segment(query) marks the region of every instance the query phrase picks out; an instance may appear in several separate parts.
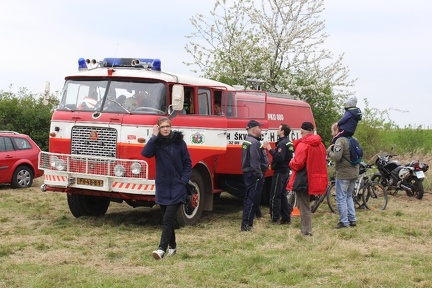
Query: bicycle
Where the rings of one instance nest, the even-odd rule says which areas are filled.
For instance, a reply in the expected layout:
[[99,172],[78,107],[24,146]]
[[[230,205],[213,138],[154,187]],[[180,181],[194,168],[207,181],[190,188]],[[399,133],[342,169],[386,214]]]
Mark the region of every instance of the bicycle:
[[[372,211],[379,210],[385,210],[388,202],[388,196],[386,190],[381,183],[371,180],[373,173],[366,173],[367,170],[374,167],[373,165],[362,162],[361,161],[359,169],[359,175],[356,181],[355,186],[353,193],[353,198],[354,204],[356,209],[361,209],[365,208]],[[336,199],[336,190],[335,181],[333,182],[328,187],[326,192],[328,205],[330,209],[333,213],[338,213]]]
[[[321,194],[323,195],[310,195],[311,198],[310,205],[311,212],[313,213],[315,212],[326,197],[326,194]],[[297,206],[297,202],[296,195],[294,191],[288,191],[287,195],[288,201],[288,202],[292,207],[296,207]]]
[[312,195],[310,196],[314,196],[311,201],[310,204],[311,204],[310,207],[312,213],[315,213],[318,208],[324,200],[326,198],[326,194],[321,194],[323,195]]
[[[318,208],[324,201],[328,194],[326,189],[326,193],[325,193],[321,195],[310,195],[311,200],[310,201],[310,208],[312,213],[315,213]],[[296,204],[297,206],[297,201],[296,194],[292,191],[288,191],[288,201],[292,206],[293,208]],[[334,172],[332,176],[329,180],[330,184],[329,185],[335,181],[335,177]],[[332,167],[334,166],[330,159],[327,159],[327,166]]]

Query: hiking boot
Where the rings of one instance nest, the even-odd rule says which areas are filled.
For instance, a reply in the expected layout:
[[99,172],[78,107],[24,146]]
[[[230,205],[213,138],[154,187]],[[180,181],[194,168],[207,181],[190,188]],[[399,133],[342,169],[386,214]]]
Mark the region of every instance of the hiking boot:
[[335,229],[346,228],[350,227],[348,226],[341,222],[340,222],[336,225]]
[[168,251],[167,256],[170,257],[175,255],[176,253],[176,248],[169,248]]
[[350,221],[350,224],[348,224],[352,227],[356,226],[356,221]]
[[156,250],[152,252],[152,255],[154,259],[159,260],[163,258],[165,253],[165,251],[159,248],[159,249]]

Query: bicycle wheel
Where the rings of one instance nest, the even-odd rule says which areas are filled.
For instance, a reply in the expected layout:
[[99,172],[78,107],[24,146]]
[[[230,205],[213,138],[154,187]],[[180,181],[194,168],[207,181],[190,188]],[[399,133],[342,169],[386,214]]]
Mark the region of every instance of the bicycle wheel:
[[313,213],[317,210],[320,205],[324,200],[326,196],[326,194],[322,194],[324,195],[313,195],[314,197],[312,201],[310,201],[310,208],[312,213]]
[[331,183],[327,188],[326,193],[327,202],[330,209],[332,213],[338,213],[336,198],[336,188],[335,183]]
[[366,207],[363,195],[364,195],[364,191],[365,187],[361,188],[360,189],[360,190],[356,196],[356,192],[354,189],[353,193],[352,198],[353,196],[353,201],[355,209],[365,209]]
[[386,208],[388,201],[388,197],[387,192],[383,185],[381,183],[377,182],[369,182],[363,189],[363,200],[365,204],[366,208],[372,211],[382,210],[386,209]]

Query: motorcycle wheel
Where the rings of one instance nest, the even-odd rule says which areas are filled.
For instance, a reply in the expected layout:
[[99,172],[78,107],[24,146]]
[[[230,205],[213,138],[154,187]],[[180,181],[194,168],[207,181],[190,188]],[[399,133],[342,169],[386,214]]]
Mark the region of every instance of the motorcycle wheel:
[[[422,199],[424,194],[424,189],[423,185],[422,180],[421,180],[417,178],[413,177],[407,180],[407,181],[412,190],[412,196],[414,196],[418,199]],[[409,195],[409,191],[405,191],[407,192],[407,195]]]

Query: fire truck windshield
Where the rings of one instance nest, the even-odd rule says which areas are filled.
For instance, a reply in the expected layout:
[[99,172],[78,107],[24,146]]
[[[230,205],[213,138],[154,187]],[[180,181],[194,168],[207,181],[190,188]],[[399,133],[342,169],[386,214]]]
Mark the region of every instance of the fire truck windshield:
[[67,80],[63,89],[61,101],[57,110],[82,111],[95,111],[116,113],[141,114],[165,114],[167,107],[167,91],[165,83],[149,82],[131,82],[98,80]]

